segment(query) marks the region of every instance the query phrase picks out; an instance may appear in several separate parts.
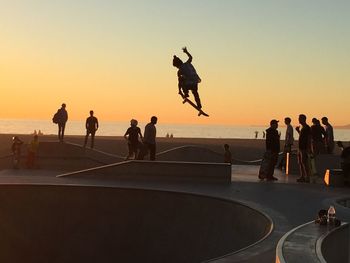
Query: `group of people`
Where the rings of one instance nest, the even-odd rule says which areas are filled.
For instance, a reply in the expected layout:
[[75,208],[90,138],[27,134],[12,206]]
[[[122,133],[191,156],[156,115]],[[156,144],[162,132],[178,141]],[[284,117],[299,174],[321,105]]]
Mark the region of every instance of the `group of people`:
[[[145,156],[149,153],[150,155],[150,160],[155,160],[156,148],[156,124],[158,120],[156,116],[152,116],[150,122],[145,127],[144,136],[142,136],[141,130],[138,126],[138,121],[133,118],[130,122],[130,126],[125,133],[124,136],[128,143],[128,155],[125,159],[134,159],[143,160]],[[61,107],[55,114],[52,121],[58,125],[58,138],[60,142],[64,142],[64,135],[66,123],[68,119],[68,114],[66,109],[66,105],[64,102]],[[94,149],[94,140],[96,132],[99,128],[99,124],[98,120],[94,115],[94,111],[90,109],[90,116],[86,120],[85,124],[86,132],[84,143],[84,147],[86,147],[88,139],[91,134],[91,142],[90,147]]]
[[[332,154],[335,146],[333,128],[326,116],[321,119],[323,126],[321,126],[321,122],[317,119],[313,118],[311,128],[307,123],[307,118],[304,114],[300,114],[298,118],[299,125],[295,129],[299,135],[298,146],[298,160],[300,175],[296,182],[310,182],[310,177],[317,173],[314,166],[314,161],[316,156],[321,153],[325,153]],[[285,142],[282,157],[278,164],[278,155],[280,151],[280,134],[277,129],[279,120],[270,120],[270,126],[266,131],[266,151],[263,158],[262,164],[259,171],[259,178],[268,180],[269,181],[277,180],[277,178],[273,176],[276,164],[281,169],[286,169],[286,163],[287,155],[291,153],[294,140],[293,129],[290,116],[284,119],[286,126]]]

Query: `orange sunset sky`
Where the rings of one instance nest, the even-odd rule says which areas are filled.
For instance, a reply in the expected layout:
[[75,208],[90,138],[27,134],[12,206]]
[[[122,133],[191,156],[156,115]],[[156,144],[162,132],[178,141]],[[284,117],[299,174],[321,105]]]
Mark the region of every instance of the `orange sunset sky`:
[[[0,17],[0,87],[1,93],[0,118],[41,119],[50,119],[64,101],[71,120],[85,120],[91,108],[100,120],[128,120],[134,117],[143,122],[156,114],[163,123],[181,123],[249,125],[267,124],[271,118],[282,119],[287,115],[296,121],[298,113],[305,113],[309,118],[327,116],[333,125],[349,125],[350,71],[350,1],[311,0],[307,1],[237,0],[147,1],[67,1],[14,0],[1,2]],[[183,105],[177,91],[176,69],[172,65],[172,56],[176,54],[185,60],[186,56],[181,49],[184,45],[193,56],[193,63],[202,80],[199,89],[204,111],[210,114],[210,118],[198,117],[195,110],[188,105]]]

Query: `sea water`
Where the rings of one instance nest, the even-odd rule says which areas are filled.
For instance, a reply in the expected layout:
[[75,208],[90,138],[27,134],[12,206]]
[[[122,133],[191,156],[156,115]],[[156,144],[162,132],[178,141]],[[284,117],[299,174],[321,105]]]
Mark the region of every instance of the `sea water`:
[[[258,139],[263,139],[263,132],[269,127],[257,126],[245,126],[223,125],[210,125],[188,124],[164,124],[160,122],[157,125],[157,137],[164,137],[168,134],[175,137],[188,138],[231,138],[254,139],[256,130],[258,133]],[[57,125],[50,120],[35,120],[13,119],[0,119],[0,134],[32,134],[34,130],[43,132],[43,134],[57,134]],[[129,126],[129,122],[113,121],[101,121],[99,124],[99,129],[96,136],[123,136]],[[65,133],[67,135],[85,135],[85,121],[67,121]],[[350,141],[350,129],[334,129],[335,140]],[[281,139],[283,139],[285,134],[285,126],[282,126],[277,129],[281,132]],[[138,124],[142,131],[146,123],[141,123]],[[295,138],[299,138],[296,132],[295,133]]]

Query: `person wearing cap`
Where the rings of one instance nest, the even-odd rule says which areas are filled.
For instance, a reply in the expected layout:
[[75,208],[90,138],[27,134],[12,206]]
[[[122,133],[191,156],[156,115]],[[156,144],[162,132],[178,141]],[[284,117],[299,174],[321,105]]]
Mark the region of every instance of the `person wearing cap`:
[[326,132],[325,140],[326,150],[327,148],[327,153],[332,154],[334,150],[335,143],[334,142],[334,134],[332,125],[329,122],[327,117],[323,117],[321,120],[323,125],[325,125],[325,134]]
[[286,125],[285,143],[284,146],[283,154],[278,165],[278,168],[282,170],[282,169],[286,169],[286,163],[287,153],[291,153],[292,146],[294,142],[293,129],[292,125],[291,124],[291,119],[290,117],[286,117],[284,120],[284,122]]
[[312,146],[311,139],[312,141],[311,134],[311,130],[310,126],[306,123],[306,117],[304,114],[300,114],[298,120],[302,127],[300,130],[300,126],[296,126],[296,130],[299,134],[298,151],[298,161],[300,173],[300,177],[297,180],[297,182],[304,182],[309,183],[310,181],[310,174],[311,174],[309,162],[309,155],[312,154]]
[[55,115],[55,123],[59,124],[58,125],[58,138],[60,142],[63,142],[66,123],[68,119],[68,114],[66,109],[66,105],[67,104],[63,103],[60,108]]
[[180,58],[174,55],[173,58],[173,66],[179,69],[177,73],[178,77],[178,85],[179,93],[181,96],[186,98],[189,97],[189,91],[191,90],[196,102],[198,108],[201,109],[202,107],[200,99],[198,92],[198,85],[201,81],[201,80],[192,64],[192,56],[188,51],[186,47],[184,47],[183,52],[188,56],[188,60],[184,63]]
[[85,123],[86,130],[86,134],[84,143],[84,147],[86,147],[89,135],[91,134],[91,148],[95,147],[94,146],[94,140],[95,134],[99,127],[98,119],[94,116],[94,114],[93,110],[90,110],[90,115],[86,120],[86,125]]
[[270,121],[270,126],[266,131],[266,149],[259,173],[259,178],[261,179],[265,179],[268,181],[273,181],[278,180],[277,178],[273,176],[274,172],[274,168],[277,162],[280,149],[280,136],[277,129],[278,127],[278,120],[274,119]]
[[130,122],[130,127],[129,127],[124,135],[124,137],[128,142],[128,155],[126,158],[126,160],[133,158],[136,159],[137,155],[140,148],[140,144],[139,137],[142,139],[143,138],[142,135],[141,131],[139,127],[137,127],[138,123],[138,121],[134,119],[133,118]]

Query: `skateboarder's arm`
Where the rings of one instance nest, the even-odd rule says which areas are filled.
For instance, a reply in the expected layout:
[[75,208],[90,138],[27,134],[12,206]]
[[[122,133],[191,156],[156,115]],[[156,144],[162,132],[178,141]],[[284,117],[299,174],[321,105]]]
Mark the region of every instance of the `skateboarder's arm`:
[[183,50],[184,53],[187,54],[188,58],[189,57],[187,61],[187,62],[191,63],[192,61],[192,56],[188,51],[186,47],[184,47]]

